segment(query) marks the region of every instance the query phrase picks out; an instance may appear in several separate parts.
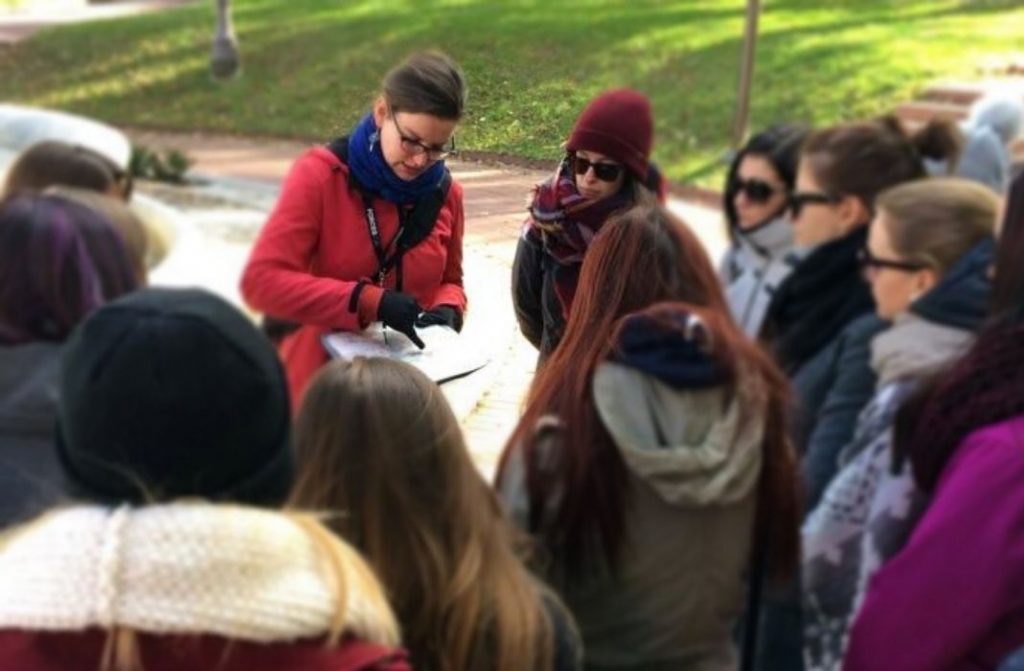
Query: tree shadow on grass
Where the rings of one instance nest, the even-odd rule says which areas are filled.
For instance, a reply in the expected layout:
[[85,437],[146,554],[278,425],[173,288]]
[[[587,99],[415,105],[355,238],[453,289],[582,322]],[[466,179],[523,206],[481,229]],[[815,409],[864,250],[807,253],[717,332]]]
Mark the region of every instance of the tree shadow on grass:
[[[471,86],[470,106],[460,138],[469,147],[551,157],[585,103],[602,89],[629,84],[651,95],[657,112],[658,156],[669,162],[694,155],[693,166],[725,149],[730,135],[743,24],[743,0],[616,3],[551,0],[498,5],[484,0],[424,6],[395,0],[387,12],[369,3],[340,4],[311,1],[250,0],[236,4],[234,12],[246,74],[225,85],[211,83],[205,64],[213,31],[213,11],[207,6],[175,15],[138,18],[100,32],[82,26],[57,32],[22,50],[39,64],[0,63],[0,97],[69,95],[75,108],[117,122],[140,122],[218,131],[244,131],[320,139],[344,132],[368,106],[384,72],[412,50],[443,47],[464,65]],[[906,89],[902,70],[888,62],[909,40],[907,28],[965,13],[1006,11],[1014,2],[947,3],[931,10],[926,2],[900,4],[899,26],[886,29],[892,3],[836,2],[823,8],[809,0],[776,0],[765,7],[752,108],[754,129],[780,120],[832,121],[873,110],[871,100],[888,99]],[[133,90],[109,84],[124,76],[140,81]],[[716,160],[710,159],[694,170],[717,170]],[[60,59],[46,49],[64,49]]]

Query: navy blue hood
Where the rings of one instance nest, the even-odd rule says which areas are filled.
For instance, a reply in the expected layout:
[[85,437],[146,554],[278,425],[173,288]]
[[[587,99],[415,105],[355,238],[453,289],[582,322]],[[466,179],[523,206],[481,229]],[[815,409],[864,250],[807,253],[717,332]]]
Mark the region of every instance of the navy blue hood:
[[910,306],[910,311],[931,322],[972,331],[976,330],[989,315],[992,286],[989,274],[995,251],[995,239],[990,237],[979,243],[959,259],[942,278],[936,286]]

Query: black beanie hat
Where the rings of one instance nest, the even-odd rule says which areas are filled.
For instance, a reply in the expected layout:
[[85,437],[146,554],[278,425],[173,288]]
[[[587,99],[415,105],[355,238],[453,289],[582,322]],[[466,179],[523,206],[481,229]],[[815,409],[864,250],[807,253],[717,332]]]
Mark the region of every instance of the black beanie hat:
[[192,497],[276,506],[286,498],[294,472],[289,440],[290,420],[288,396],[283,371],[273,347],[244,315],[224,300],[200,289],[145,289],[127,295],[94,311],[72,335],[63,352],[56,447],[73,495],[95,501],[145,503]]

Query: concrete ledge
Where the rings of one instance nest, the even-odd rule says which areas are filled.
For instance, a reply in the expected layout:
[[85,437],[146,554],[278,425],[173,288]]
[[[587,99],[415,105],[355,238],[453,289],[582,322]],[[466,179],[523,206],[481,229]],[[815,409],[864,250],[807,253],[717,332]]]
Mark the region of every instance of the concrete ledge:
[[82,146],[102,154],[123,169],[127,168],[131,153],[131,146],[125,134],[111,126],[88,118],[54,110],[0,103],[0,148],[15,154],[36,143],[45,140],[54,140]]

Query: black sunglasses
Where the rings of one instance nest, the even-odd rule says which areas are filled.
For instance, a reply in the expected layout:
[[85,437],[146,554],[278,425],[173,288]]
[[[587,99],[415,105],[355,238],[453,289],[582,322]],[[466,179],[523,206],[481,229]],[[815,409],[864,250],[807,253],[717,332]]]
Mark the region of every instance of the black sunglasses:
[[905,272],[915,272],[927,269],[929,266],[925,263],[882,258],[873,255],[867,247],[862,247],[857,254],[857,260],[862,269],[878,269],[885,268]]
[[574,172],[578,175],[583,175],[587,173],[589,169],[593,168],[594,174],[599,180],[606,182],[613,182],[618,179],[623,170],[623,166],[617,163],[599,162],[593,162],[587,159],[574,155],[570,157]]
[[744,193],[747,199],[753,203],[760,204],[766,203],[776,193],[781,190],[765,181],[754,178],[746,180],[734,176],[728,189],[733,196]]
[[834,204],[839,202],[840,197],[835,195],[821,192],[795,192],[790,195],[788,208],[793,219],[798,219],[804,207],[810,204]]
[[406,135],[398,123],[395,112],[389,108],[389,113],[395,128],[400,138],[402,149],[411,156],[417,156],[426,154],[431,161],[439,161],[453,155],[457,152],[454,135],[449,140],[444,146],[432,146],[424,143],[416,138]]

